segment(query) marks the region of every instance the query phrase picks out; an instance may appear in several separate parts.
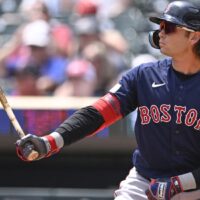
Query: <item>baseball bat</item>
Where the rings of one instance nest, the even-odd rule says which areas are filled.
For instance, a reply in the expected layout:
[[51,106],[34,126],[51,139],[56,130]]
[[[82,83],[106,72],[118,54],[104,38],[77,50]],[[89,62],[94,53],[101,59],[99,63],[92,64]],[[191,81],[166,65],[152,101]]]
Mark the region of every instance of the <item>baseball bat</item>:
[[[7,115],[16,131],[20,138],[24,137],[25,135],[25,134],[20,125],[11,107],[8,102],[6,97],[2,88],[0,86],[0,101],[4,109],[7,114]],[[39,155],[37,151],[33,150],[33,145],[31,143],[27,143],[25,147],[24,152],[23,152],[26,157],[29,161],[36,159]]]

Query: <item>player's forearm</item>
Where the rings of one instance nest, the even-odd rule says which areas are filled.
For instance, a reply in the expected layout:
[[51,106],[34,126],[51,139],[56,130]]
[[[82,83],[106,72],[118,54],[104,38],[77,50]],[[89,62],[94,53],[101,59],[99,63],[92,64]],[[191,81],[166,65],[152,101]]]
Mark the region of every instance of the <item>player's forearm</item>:
[[93,134],[110,125],[122,117],[121,113],[120,112],[120,104],[116,97],[108,93],[104,96],[98,100],[91,106],[86,107],[81,109],[76,112],[70,117],[63,122],[55,131],[56,132],[60,134],[63,138],[65,146],[66,145],[68,145],[77,141],[89,135]]
[[63,122],[55,131],[55,132],[60,133],[63,138],[65,146],[66,145],[68,145],[77,141],[93,133],[101,127],[101,126],[104,122],[104,120],[100,113],[93,107],[91,106],[90,106],[81,109],[75,113],[70,117]]

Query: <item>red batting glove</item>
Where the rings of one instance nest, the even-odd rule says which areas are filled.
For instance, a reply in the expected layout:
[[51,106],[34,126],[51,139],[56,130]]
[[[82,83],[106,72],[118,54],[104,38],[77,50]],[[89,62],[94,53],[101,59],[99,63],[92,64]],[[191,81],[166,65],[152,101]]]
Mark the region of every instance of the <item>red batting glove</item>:
[[43,158],[51,156],[53,154],[58,152],[64,144],[62,137],[60,134],[53,132],[55,133],[50,134],[46,136],[40,137],[30,134],[27,135],[22,138],[16,142],[16,148],[17,154],[19,158],[25,161],[31,161],[29,160],[28,159],[28,155],[30,152],[28,148],[27,150],[27,146],[31,147],[31,150],[33,150],[37,152],[38,153],[38,157],[33,160],[39,160]]

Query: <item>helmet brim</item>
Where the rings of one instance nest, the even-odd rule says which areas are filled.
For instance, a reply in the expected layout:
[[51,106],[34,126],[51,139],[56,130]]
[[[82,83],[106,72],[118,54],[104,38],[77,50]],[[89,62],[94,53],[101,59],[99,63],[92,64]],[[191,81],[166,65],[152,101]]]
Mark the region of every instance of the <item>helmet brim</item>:
[[155,16],[149,17],[149,20],[154,23],[159,24],[160,24],[160,22],[164,20],[165,21],[166,21],[179,25],[183,24],[182,23],[176,19],[176,18],[166,14],[163,14],[159,16]]
[[149,20],[154,23],[159,24],[160,24],[160,23],[163,19],[162,20],[161,16],[151,16],[153,17],[149,17]]

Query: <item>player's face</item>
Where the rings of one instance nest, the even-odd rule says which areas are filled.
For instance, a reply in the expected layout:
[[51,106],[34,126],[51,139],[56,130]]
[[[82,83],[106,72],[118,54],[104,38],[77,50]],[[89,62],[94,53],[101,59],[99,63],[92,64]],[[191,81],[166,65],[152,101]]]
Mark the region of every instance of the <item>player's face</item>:
[[190,30],[186,30],[183,28],[171,23],[164,21],[163,20],[160,24],[160,31],[159,35],[160,39],[159,41],[160,49],[162,53],[168,56],[173,57],[181,56],[181,57],[191,50],[191,45],[189,41],[189,36]]

